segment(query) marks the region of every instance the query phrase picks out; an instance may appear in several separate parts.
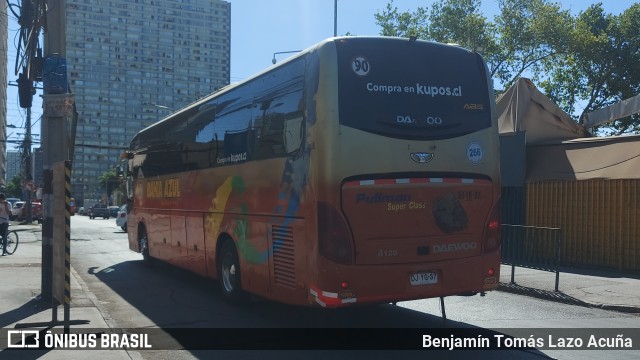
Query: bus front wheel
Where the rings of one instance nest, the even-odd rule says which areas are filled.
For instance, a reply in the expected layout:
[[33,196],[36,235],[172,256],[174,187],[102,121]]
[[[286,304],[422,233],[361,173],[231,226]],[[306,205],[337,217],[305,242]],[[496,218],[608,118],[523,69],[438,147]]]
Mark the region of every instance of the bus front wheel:
[[242,289],[241,285],[240,266],[237,251],[233,241],[230,239],[225,239],[221,247],[218,258],[218,279],[221,290],[225,298],[235,303],[242,303],[245,299],[245,295]]

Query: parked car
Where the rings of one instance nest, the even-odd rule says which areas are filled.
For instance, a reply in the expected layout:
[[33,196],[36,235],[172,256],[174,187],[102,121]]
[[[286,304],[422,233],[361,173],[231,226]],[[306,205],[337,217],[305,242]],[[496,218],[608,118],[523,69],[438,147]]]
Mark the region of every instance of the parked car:
[[11,218],[10,220],[14,220],[18,218],[18,217],[21,213],[21,210],[25,203],[24,201],[17,201],[17,202],[13,204],[11,211],[12,211]]
[[93,219],[97,217],[101,217],[104,219],[108,219],[110,216],[110,212],[107,206],[108,205],[100,204],[95,204],[89,208],[89,215],[90,219]]
[[[38,202],[32,202],[32,210],[31,214],[32,216],[32,220],[41,223],[43,219],[42,210],[42,203]],[[20,212],[20,213],[17,217],[18,222],[19,221],[25,221],[26,219],[26,211],[27,207],[26,206],[22,206]]]
[[82,206],[78,208],[78,212],[76,212],[80,215],[86,215],[85,207],[83,206]]
[[108,208],[110,213],[110,217],[116,218],[117,216],[117,214],[120,208],[119,206],[109,206]]
[[17,202],[22,201],[21,199],[17,198],[9,197],[11,198],[6,198],[6,201],[10,203],[10,207],[11,207]]
[[121,227],[121,229],[125,232],[127,232],[127,221],[128,217],[127,208],[126,204],[120,207],[117,214],[116,221],[116,225]]

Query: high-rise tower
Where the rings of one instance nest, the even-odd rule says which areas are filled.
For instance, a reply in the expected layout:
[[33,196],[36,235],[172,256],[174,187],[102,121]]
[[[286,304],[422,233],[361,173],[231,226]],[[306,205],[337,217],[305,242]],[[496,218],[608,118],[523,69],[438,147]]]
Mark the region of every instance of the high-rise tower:
[[230,75],[230,2],[217,0],[67,0],[66,58],[69,88],[75,95],[78,119],[72,174],[72,193],[80,205],[85,201],[95,202],[105,198],[107,189],[100,187],[99,176],[117,165],[120,154],[126,149],[133,136],[141,129],[152,124],[172,112],[228,84]]

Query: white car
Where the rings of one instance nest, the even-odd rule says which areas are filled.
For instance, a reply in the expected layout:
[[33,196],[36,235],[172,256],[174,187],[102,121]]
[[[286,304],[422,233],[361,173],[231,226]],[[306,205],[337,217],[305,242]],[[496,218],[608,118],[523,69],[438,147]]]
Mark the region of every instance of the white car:
[[128,216],[127,212],[127,208],[126,204],[121,206],[117,213],[116,221],[116,225],[121,227],[124,232],[127,232],[127,220]]
[[25,202],[23,201],[18,201],[14,203],[12,208],[11,211],[12,212],[10,221],[11,220],[15,220],[20,215],[22,211],[22,207],[24,206]]
[[9,197],[11,198],[6,198],[6,201],[10,203],[11,205],[11,209],[13,206],[13,204],[17,203],[15,202],[22,201],[18,198],[13,198]]

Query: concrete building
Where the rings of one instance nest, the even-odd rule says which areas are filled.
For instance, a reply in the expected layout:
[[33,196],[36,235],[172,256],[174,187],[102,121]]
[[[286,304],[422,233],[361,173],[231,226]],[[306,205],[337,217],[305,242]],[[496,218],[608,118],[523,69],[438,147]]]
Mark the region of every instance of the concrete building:
[[20,151],[7,151],[6,154],[5,180],[5,184],[11,182],[13,178],[17,176],[21,176],[22,172],[22,159]]
[[67,70],[70,91],[75,94],[78,119],[72,174],[72,193],[80,205],[106,198],[106,190],[98,184],[100,175],[118,165],[120,156],[136,133],[174,111],[228,84],[230,75],[230,3],[218,0],[67,0]]

